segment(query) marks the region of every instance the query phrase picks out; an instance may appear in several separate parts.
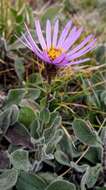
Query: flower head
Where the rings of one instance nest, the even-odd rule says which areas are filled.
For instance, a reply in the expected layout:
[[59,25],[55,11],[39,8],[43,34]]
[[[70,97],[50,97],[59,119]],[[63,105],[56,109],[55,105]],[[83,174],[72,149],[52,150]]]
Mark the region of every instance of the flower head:
[[54,26],[52,26],[50,20],[47,20],[46,25],[46,37],[44,38],[39,20],[35,20],[35,23],[36,33],[39,41],[40,47],[39,47],[33,38],[27,26],[25,24],[26,30],[26,34],[27,35],[23,34],[22,39],[20,39],[22,43],[35,53],[37,56],[45,62],[51,64],[53,64],[60,67],[61,66],[66,66],[73,65],[85,62],[91,60],[88,58],[78,59],[82,56],[94,49],[96,39],[95,38],[94,39],[92,34],[87,36],[79,45],[73,47],[73,44],[78,40],[80,36],[83,31],[82,27],[78,29],[74,26],[72,26],[72,22],[70,21],[67,23],[62,32],[60,36],[59,35],[59,21],[57,20],[55,21]]

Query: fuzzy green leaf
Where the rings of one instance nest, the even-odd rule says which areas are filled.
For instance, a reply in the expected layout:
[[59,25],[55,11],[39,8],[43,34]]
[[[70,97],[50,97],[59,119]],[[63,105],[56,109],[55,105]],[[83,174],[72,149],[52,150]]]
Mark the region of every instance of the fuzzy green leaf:
[[28,157],[28,151],[22,150],[23,149],[19,149],[15,151],[11,154],[10,158],[11,160],[11,162],[14,167],[15,168],[19,170],[21,170],[28,171],[30,167],[30,163]]
[[90,127],[89,127],[85,121],[80,119],[75,119],[72,126],[75,134],[81,142],[82,142],[90,146],[100,146],[100,144],[102,144],[100,139],[96,132]]
[[23,76],[25,71],[23,63],[23,59],[21,58],[17,58],[15,61],[15,70],[20,81],[21,80],[22,81],[23,80]]
[[4,103],[5,108],[6,107],[9,107],[14,104],[18,105],[21,101],[23,97],[24,97],[26,92],[25,89],[11,89],[9,92],[7,97]]
[[76,188],[74,184],[67,182],[69,181],[61,180],[57,180],[55,181],[48,186],[46,190],[60,190],[58,189],[65,190],[75,190]]
[[70,167],[70,161],[68,157],[64,152],[60,151],[56,151],[55,154],[55,158],[60,164],[65,165]]
[[0,189],[3,190],[8,190],[14,186],[16,184],[18,176],[18,171],[14,169],[8,169],[10,170],[5,170],[0,176]]
[[0,128],[3,133],[5,133],[10,125],[12,125],[17,121],[18,117],[18,115],[19,111],[17,106],[16,105],[12,105],[11,107],[0,113]]
[[25,106],[21,108],[19,114],[19,122],[23,123],[26,127],[29,127],[32,122],[33,121],[35,117],[35,113],[33,111],[30,107]]
[[17,190],[45,190],[46,186],[45,180],[44,182],[42,179],[42,178],[36,175],[26,173],[22,172],[19,177],[17,183],[16,188],[17,186]]

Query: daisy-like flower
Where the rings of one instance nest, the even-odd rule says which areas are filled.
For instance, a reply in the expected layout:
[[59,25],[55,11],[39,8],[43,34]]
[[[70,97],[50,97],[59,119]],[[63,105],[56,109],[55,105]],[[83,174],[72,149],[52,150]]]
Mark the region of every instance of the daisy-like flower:
[[40,46],[40,48],[37,44],[33,38],[27,26],[28,25],[25,25],[26,31],[26,33],[22,35],[21,42],[26,46],[35,54],[42,60],[47,63],[55,65],[60,67],[61,66],[68,66],[82,63],[90,60],[90,58],[87,58],[79,59],[80,57],[93,50],[95,46],[95,43],[96,39],[92,37],[94,36],[92,34],[87,36],[79,45],[73,47],[73,44],[78,40],[80,36],[83,31],[82,27],[78,29],[76,26],[72,26],[72,22],[70,21],[67,23],[62,32],[60,36],[59,35],[59,21],[57,20],[55,21],[54,26],[52,26],[50,20],[47,20],[46,25],[46,34],[45,39],[42,32],[41,27],[39,20],[35,20],[35,26],[36,32]]

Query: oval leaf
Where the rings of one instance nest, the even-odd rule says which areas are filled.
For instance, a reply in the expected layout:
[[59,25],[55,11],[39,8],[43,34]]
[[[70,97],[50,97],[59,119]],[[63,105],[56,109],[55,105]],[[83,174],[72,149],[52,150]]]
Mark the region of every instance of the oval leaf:
[[76,188],[74,184],[67,182],[69,181],[62,180],[58,180],[54,182],[49,185],[46,190],[75,190]]
[[70,167],[70,161],[68,157],[64,152],[60,151],[56,151],[55,154],[55,158],[60,164],[65,165]]
[[14,186],[16,184],[18,176],[18,171],[14,169],[10,169],[5,171],[3,171],[5,172],[0,175],[0,189],[3,190],[7,190]]
[[17,121],[18,117],[19,110],[17,106],[16,105],[12,105],[12,106],[1,113],[0,114],[0,128],[3,133],[5,133],[10,125],[12,125]]
[[75,119],[72,126],[75,134],[81,142],[82,142],[90,146],[99,146],[101,142],[96,132],[86,124],[86,122],[80,119],[76,119],[76,121]]
[[11,154],[10,159],[11,157],[11,162],[14,167],[15,168],[19,170],[21,170],[28,171],[30,167],[30,163],[28,159],[28,151],[27,151],[20,149],[15,151]]
[[17,185],[17,190],[45,190],[46,186],[46,183],[42,180],[43,179],[39,177],[39,176],[26,173],[22,172],[20,176],[19,177],[18,182],[17,180],[17,184],[16,187]]
[[27,129],[21,124],[17,122],[18,123],[16,123],[8,129],[6,135],[5,133],[5,137],[9,140],[8,141],[14,145],[22,145],[24,147],[31,149],[35,148],[34,147],[33,143],[31,141],[31,137]]
[[20,109],[19,116],[19,122],[23,123],[26,127],[29,127],[32,122],[33,121],[35,117],[35,113],[34,112],[30,107],[24,106]]
[[9,92],[7,97],[6,98],[5,102],[4,103],[4,107],[8,107],[7,108],[14,104],[18,105],[21,101],[23,97],[24,97],[26,92],[25,93],[25,89],[21,88],[23,89],[11,89]]

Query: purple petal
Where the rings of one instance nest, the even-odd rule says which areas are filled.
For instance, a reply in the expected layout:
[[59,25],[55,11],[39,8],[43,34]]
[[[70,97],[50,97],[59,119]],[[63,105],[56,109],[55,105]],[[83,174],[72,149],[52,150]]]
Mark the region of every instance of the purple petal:
[[36,44],[31,35],[31,34],[28,29],[26,25],[27,34],[28,32],[27,38],[24,33],[23,35],[23,40],[20,39],[20,40],[23,44],[24,45],[26,46],[34,52],[32,53],[34,53],[40,58],[45,61],[48,61],[47,57],[44,55],[43,54],[43,53]]
[[67,65],[73,65],[83,63],[91,60],[89,59],[91,58],[84,58],[86,59],[81,59],[77,61],[71,62]]
[[43,55],[45,58],[45,59],[48,63],[52,63],[52,62],[49,57],[46,50],[45,52],[44,50]]
[[59,20],[57,20],[54,25],[53,37],[53,41],[52,42],[53,47],[56,47],[57,43],[58,34],[59,26]]
[[90,35],[83,40],[77,47],[67,53],[68,56],[70,56],[79,50],[87,44],[93,36],[92,34]]
[[62,55],[56,58],[53,62],[55,64],[59,63],[64,60],[65,56],[64,52]]
[[75,59],[87,53],[93,49],[94,49],[94,45],[96,40],[95,38],[93,41],[82,49],[76,53],[70,56],[69,59],[70,60]]
[[[28,27],[26,25],[27,33],[28,33],[28,35],[27,38],[24,37],[26,39],[27,43],[29,43],[30,46],[32,45],[32,52],[34,48],[37,49],[40,52],[34,51],[40,58],[43,59],[44,61],[51,62],[46,51],[43,51],[43,52],[39,49],[39,47],[36,45],[35,41],[33,39],[28,29]],[[40,53],[39,55],[38,53]],[[29,39],[27,40],[27,39]],[[28,41],[29,40],[29,41]]]
[[57,66],[62,67],[68,64],[68,60],[65,58],[64,58],[61,63],[56,64]]
[[64,43],[64,44],[63,48],[67,51],[73,44],[74,42],[75,44],[75,42],[79,37],[81,34],[83,30],[81,27],[80,29],[75,32],[74,32],[68,37]]
[[40,24],[39,20],[35,20],[35,26],[37,34],[40,44],[42,48],[43,49],[47,49],[47,47],[42,33]]
[[72,22],[70,20],[66,25],[62,32],[57,45],[57,48],[61,48],[61,46],[64,42],[64,41],[66,38],[72,25]]
[[[27,38],[29,42],[29,44],[36,48],[39,52],[40,51],[39,47],[38,47],[33,39],[31,34],[26,24],[25,23],[25,27],[28,35],[27,34]],[[25,37],[25,36],[24,35],[24,37]]]
[[24,41],[20,39],[20,40],[23,44],[24,45],[26,46],[30,49],[40,58],[44,60],[44,57],[42,55],[43,52],[39,51],[38,50],[34,45],[34,44],[29,41],[23,33],[23,35]]
[[46,37],[47,45],[48,51],[51,47],[51,25],[50,20],[47,20],[46,25]]
[[90,61],[90,58],[84,58],[86,59],[82,59],[75,61],[70,62],[63,64],[63,66],[67,66],[74,65],[82,63],[89,61]]
[[64,42],[64,43],[61,44],[61,48],[65,49],[64,48],[65,44],[68,40],[69,43],[69,39],[72,39],[74,37],[72,36],[76,34],[76,27],[73,27],[68,36]]

